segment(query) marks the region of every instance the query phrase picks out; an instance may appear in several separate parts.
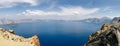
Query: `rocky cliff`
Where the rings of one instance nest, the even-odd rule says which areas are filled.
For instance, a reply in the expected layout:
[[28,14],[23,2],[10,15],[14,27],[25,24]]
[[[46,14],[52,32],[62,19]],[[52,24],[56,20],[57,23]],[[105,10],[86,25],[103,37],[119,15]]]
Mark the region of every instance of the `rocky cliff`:
[[87,43],[83,46],[120,46],[120,22],[115,22],[117,23],[108,24],[104,24],[99,31],[96,32],[89,36],[89,40],[88,43]]
[[8,30],[8,31],[2,28],[0,28],[0,46],[40,46],[40,44],[37,36],[36,35],[30,38],[25,38],[21,36],[15,35],[15,32],[12,30]]

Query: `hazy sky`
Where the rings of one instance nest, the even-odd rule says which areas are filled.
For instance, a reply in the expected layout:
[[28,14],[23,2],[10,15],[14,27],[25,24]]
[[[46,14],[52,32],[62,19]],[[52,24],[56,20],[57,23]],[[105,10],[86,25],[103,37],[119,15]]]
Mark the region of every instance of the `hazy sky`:
[[26,18],[41,19],[59,19],[72,20],[83,19],[91,17],[111,17],[111,18],[115,16],[120,16],[120,12],[119,14],[120,8],[120,0],[0,0],[0,18],[7,18],[22,19]]

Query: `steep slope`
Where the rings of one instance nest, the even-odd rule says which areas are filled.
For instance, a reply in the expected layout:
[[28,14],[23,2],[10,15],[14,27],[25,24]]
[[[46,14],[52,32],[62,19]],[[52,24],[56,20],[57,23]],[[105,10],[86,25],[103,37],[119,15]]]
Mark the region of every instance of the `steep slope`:
[[89,40],[88,43],[87,43],[83,46],[120,46],[120,22],[115,22],[117,23],[108,24],[104,24],[100,30],[96,32],[89,36]]
[[36,35],[30,38],[25,38],[21,36],[15,35],[15,34],[13,30],[6,31],[5,29],[1,28],[0,29],[0,46],[40,46],[40,44],[37,36]]

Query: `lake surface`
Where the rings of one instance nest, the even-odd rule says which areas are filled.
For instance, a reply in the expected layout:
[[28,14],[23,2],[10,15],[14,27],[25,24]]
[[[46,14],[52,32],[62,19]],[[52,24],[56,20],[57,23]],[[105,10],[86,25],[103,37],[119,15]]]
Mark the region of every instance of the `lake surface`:
[[23,36],[27,38],[32,36],[34,35],[38,35],[41,45],[42,46],[82,46],[88,41],[88,37],[91,33],[96,31],[99,30],[102,25],[102,24],[85,23],[83,22],[70,22],[56,21],[40,21],[38,22],[29,22],[21,23],[17,24],[14,28],[11,28],[11,26],[1,25],[0,26],[7,29],[15,29],[13,30],[17,33],[16,34]]

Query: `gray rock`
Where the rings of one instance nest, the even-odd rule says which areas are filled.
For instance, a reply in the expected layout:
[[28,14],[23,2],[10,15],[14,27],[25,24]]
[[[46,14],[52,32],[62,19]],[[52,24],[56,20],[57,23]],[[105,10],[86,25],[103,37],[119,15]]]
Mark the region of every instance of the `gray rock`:
[[83,46],[120,46],[120,22],[116,22],[118,23],[108,24],[104,24],[101,29],[102,30],[100,30],[96,32],[91,35],[90,34],[89,41]]

